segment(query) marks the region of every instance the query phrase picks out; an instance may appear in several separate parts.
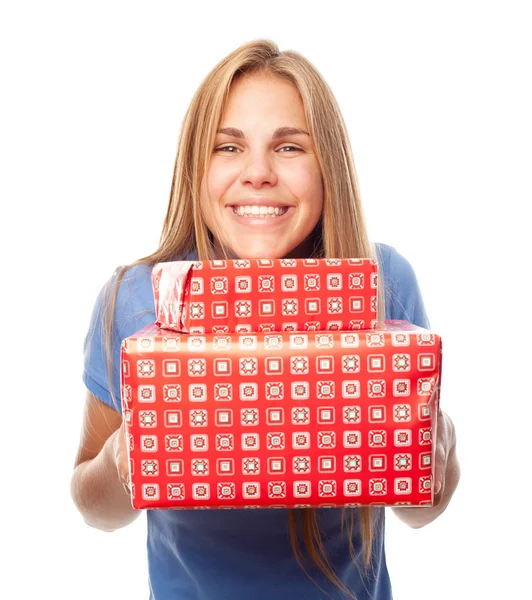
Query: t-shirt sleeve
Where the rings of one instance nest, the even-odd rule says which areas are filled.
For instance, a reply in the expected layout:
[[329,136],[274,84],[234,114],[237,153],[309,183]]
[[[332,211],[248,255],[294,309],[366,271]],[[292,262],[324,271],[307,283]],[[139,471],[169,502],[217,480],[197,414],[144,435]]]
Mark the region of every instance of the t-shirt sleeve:
[[419,284],[416,275],[410,262],[393,247],[390,246],[390,250],[387,261],[387,291],[389,295],[387,298],[388,303],[387,318],[395,320],[405,320],[419,327],[430,329],[430,323],[426,311]]
[[[108,367],[105,349],[106,337],[104,318],[104,309],[107,315],[118,274],[116,271],[101,289],[96,299],[93,309],[83,347],[84,359],[84,366],[82,378],[86,386],[92,393],[109,406],[122,412],[120,388],[120,365],[121,341],[141,328],[142,324],[138,321],[139,311],[139,295],[135,287],[136,282],[135,267],[125,273],[119,285],[113,318],[114,325],[111,338],[112,368],[112,385],[117,407],[113,402],[109,388]],[[105,296],[106,287],[111,281],[111,287]]]

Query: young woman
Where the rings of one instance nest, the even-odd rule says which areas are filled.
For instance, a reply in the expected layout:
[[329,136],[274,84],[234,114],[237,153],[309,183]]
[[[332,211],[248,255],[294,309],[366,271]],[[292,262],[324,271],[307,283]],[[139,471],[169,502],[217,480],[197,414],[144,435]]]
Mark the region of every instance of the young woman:
[[[83,376],[87,391],[83,431],[72,481],[72,496],[87,524],[110,532],[131,523],[142,512],[132,509],[128,488],[128,466],[120,404],[119,371],[120,341],[156,319],[150,275],[154,263],[181,259],[315,257],[374,257],[379,263],[378,319],[405,319],[427,329],[429,325],[416,277],[408,261],[389,245],[370,243],[367,235],[347,131],[333,95],[318,71],[300,54],[290,51],[280,52],[273,42],[262,40],[243,45],[220,62],[202,82],[186,114],[180,136],[168,209],[157,251],[115,271],[97,298],[85,344],[85,368]],[[383,506],[340,509],[147,510],[150,599],[205,600],[347,598],[389,600],[392,596],[384,549],[384,510]],[[438,418],[436,503],[433,507],[392,507],[393,512],[413,527],[419,527],[435,519],[446,507],[459,481],[459,466],[456,458],[454,426],[443,412]]]

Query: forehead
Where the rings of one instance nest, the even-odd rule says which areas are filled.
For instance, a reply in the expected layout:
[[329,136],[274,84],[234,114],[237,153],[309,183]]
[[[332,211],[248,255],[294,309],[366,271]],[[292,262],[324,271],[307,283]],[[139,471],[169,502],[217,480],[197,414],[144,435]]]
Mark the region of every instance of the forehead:
[[306,130],[306,122],[303,104],[298,91],[291,83],[274,76],[254,75],[240,78],[232,86],[228,97],[228,101],[221,119],[220,127],[238,127],[243,130],[247,128],[260,130],[267,129],[274,129],[282,125],[298,127]]

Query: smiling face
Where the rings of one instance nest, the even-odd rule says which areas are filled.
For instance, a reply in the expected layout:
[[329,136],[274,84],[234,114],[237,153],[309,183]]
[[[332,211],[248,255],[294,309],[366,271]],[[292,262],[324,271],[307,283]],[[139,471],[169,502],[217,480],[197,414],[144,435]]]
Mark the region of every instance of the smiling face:
[[[220,229],[222,241],[230,248],[230,258],[256,258],[307,257],[312,252],[311,241],[306,239],[319,221],[323,207],[323,188],[321,172],[310,136],[306,133],[290,132],[287,128],[308,132],[301,98],[294,86],[280,79],[261,75],[240,78],[232,87],[226,108],[218,128],[207,175],[202,182],[201,211],[206,224],[215,237],[216,257],[222,258],[220,240],[216,239],[215,225]],[[239,207],[235,215],[235,204]]]

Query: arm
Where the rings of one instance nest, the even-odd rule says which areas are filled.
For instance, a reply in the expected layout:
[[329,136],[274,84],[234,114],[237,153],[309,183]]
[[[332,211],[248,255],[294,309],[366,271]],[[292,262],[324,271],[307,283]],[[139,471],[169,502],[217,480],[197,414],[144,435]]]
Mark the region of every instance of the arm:
[[71,481],[71,495],[76,506],[87,524],[98,529],[109,532],[126,526],[136,519],[142,512],[132,507],[131,498],[125,488],[117,467],[117,454],[125,448],[124,432],[121,415],[88,391],[81,440]]
[[[439,410],[436,427],[437,435],[436,443],[435,486],[434,504],[431,508],[426,506],[400,507],[392,507],[392,511],[404,522],[414,528],[419,528],[433,521],[445,511],[458,484],[460,477],[460,468],[456,454],[456,436],[454,424],[448,415]],[[425,308],[417,278],[411,265],[405,257],[400,254],[392,247],[389,252],[388,273],[388,284],[391,289],[390,318],[395,319],[403,319],[425,329],[430,329],[430,324]],[[441,490],[437,485],[441,481]]]

